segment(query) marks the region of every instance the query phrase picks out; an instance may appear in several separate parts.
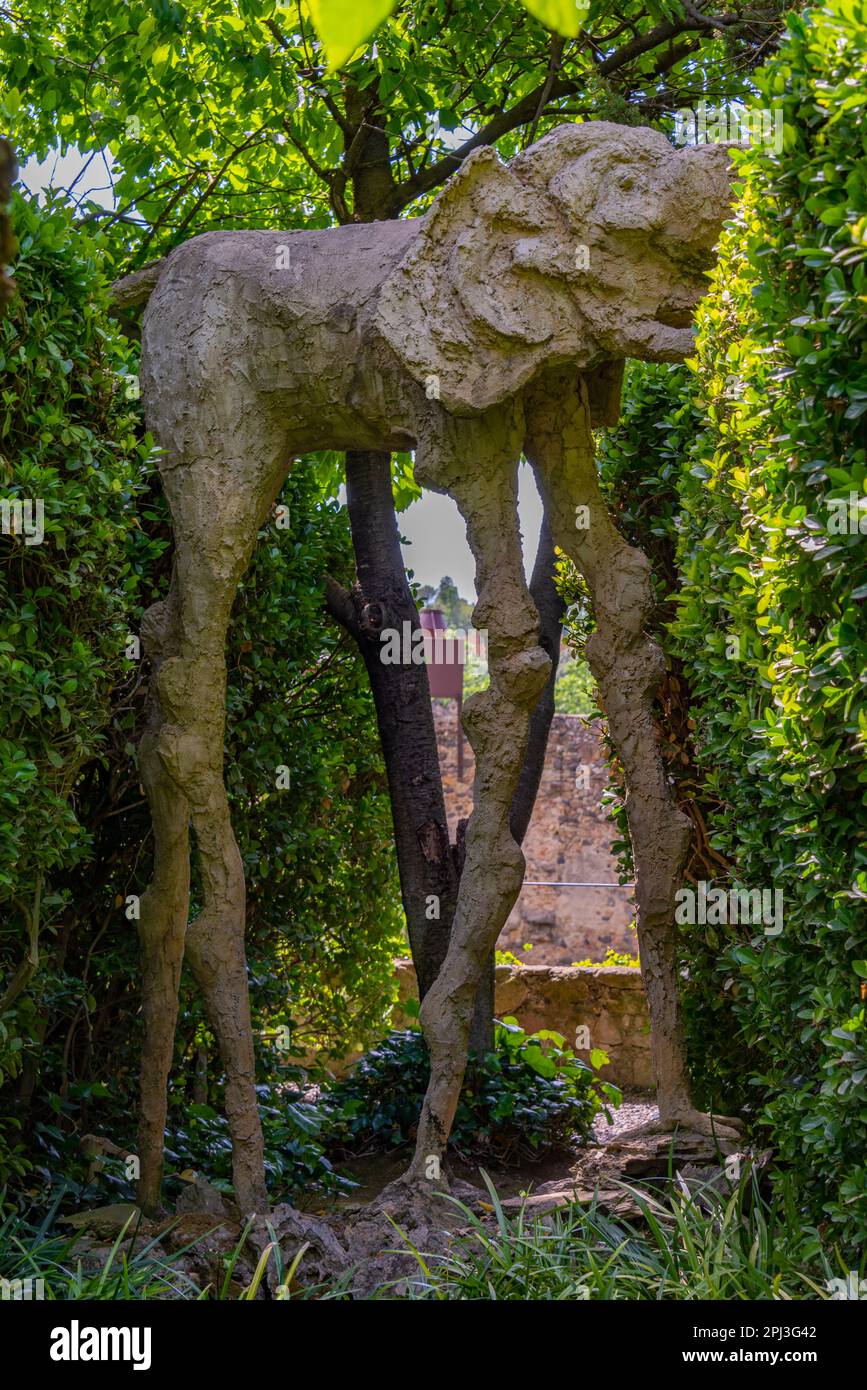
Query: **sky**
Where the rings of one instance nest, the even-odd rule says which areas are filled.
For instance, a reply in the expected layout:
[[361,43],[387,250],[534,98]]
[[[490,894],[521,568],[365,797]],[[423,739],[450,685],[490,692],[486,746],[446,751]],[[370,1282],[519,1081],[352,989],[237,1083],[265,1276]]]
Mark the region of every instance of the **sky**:
[[77,199],[86,196],[107,209],[113,209],[115,204],[110,184],[109,173],[114,159],[109,151],[99,151],[90,159],[72,146],[64,155],[53,153],[41,162],[33,158],[26,160],[20,171],[20,180],[31,193],[42,196],[49,187],[65,190],[74,184],[73,197]]
[[[453,499],[425,491],[422,498],[398,517],[399,528],[406,542],[403,548],[404,561],[419,583],[437,587],[441,578],[447,575],[453,578],[461,597],[475,601],[474,563],[466,538],[465,526]],[[30,192],[41,195],[50,186],[67,190],[75,182],[73,197],[87,196],[109,209],[114,206],[109,181],[110,153],[108,169],[100,152],[81,173],[87,160],[73,147],[64,156],[52,155],[40,163],[32,159],[25,162],[20,179]],[[535,558],[541,522],[541,503],[528,465],[521,465],[519,481],[519,508],[524,548],[525,569],[529,578]]]
[[[475,600],[474,563],[466,538],[465,525],[452,498],[426,492],[421,499],[398,516],[398,524],[402,535],[409,543],[402,546],[406,566],[413,571],[418,582],[436,587],[443,576],[448,575],[453,579],[461,596],[470,600]],[[519,475],[519,510],[524,552],[525,570],[529,578],[535,559],[541,525],[542,507],[531,470],[523,463]]]

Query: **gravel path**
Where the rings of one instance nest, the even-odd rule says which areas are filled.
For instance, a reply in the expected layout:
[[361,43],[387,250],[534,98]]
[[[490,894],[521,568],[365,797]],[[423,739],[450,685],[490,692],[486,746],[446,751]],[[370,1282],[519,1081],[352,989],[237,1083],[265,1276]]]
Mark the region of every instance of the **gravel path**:
[[606,1144],[624,1132],[658,1119],[658,1109],[655,1102],[640,1094],[624,1094],[623,1102],[618,1110],[612,1110],[612,1121],[610,1125],[604,1114],[597,1115],[594,1121],[593,1132],[597,1143]]

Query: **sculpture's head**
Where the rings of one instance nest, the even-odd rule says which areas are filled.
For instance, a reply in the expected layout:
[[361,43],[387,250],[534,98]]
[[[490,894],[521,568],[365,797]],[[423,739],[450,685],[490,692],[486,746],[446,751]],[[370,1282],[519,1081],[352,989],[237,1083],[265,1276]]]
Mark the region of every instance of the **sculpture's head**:
[[505,166],[490,147],[471,154],[434,203],[403,261],[384,285],[378,309],[377,326],[413,376],[423,383],[435,379],[438,398],[455,413],[479,412],[513,395],[543,367],[569,363],[588,368],[629,356],[678,361],[691,350],[690,315],[707,286],[705,274],[731,198],[730,160],[722,145],[675,149],[660,132],[594,122],[557,128]]

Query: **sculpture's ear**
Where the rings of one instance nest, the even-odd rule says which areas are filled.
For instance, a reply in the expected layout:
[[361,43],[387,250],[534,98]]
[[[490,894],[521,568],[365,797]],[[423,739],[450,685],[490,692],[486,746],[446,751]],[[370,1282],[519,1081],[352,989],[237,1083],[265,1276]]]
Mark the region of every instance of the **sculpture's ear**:
[[613,427],[619,424],[625,363],[623,359],[607,361],[599,366],[584,373],[587,386],[592,428]]
[[425,217],[407,255],[384,284],[377,307],[376,326],[411,374],[453,413],[477,413],[517,393],[542,361],[565,360],[574,353],[580,325],[577,304],[560,277],[568,278],[574,250],[564,224],[544,194],[527,186],[504,166],[492,148],[475,150],[445,187]]

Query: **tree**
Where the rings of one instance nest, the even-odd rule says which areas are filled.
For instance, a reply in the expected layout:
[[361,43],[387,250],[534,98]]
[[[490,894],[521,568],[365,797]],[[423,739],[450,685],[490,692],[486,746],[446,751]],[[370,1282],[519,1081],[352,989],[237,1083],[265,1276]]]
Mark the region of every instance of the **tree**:
[[[142,267],[148,258],[209,227],[372,221],[420,208],[476,147],[496,142],[507,155],[562,119],[605,117],[630,124],[662,118],[695,95],[722,96],[742,91],[749,68],[776,33],[776,6],[756,21],[732,11],[604,6],[575,41],[551,35],[517,4],[408,3],[343,74],[329,74],[302,11],[290,19],[266,0],[217,0],[191,16],[174,7],[167,10],[63,7],[62,26],[34,0],[4,30],[2,68],[24,145],[43,154],[54,141],[77,142],[98,160],[107,146],[120,173],[108,172],[119,204],[114,213],[86,206],[83,215],[103,221],[116,247],[118,269]],[[328,608],[356,638],[368,664],[391,790],[403,898],[422,993],[436,975],[448,937],[460,869],[460,846],[449,846],[432,719],[424,669],[373,665],[370,647],[383,623],[419,622],[398,547],[389,456],[350,452],[346,459],[348,500],[359,580],[353,592],[328,585]],[[549,543],[547,567],[537,562],[533,596],[547,623],[541,640],[549,653],[559,650],[560,612],[553,588],[553,545]],[[526,824],[541,770],[545,737],[533,737],[513,816]],[[19,89],[55,92],[54,110],[19,108]],[[484,1043],[491,1012],[489,971],[487,999],[480,1000],[478,1041]],[[423,916],[423,904],[432,893],[442,904],[436,928]],[[541,736],[551,707],[545,698],[533,718]],[[472,132],[456,144],[452,133],[463,127]],[[412,719],[396,719],[397,709],[413,710]]]
[[435,596],[432,600],[433,605],[442,609],[444,614],[447,626],[466,630],[471,626],[472,610],[472,605],[460,597],[457,587],[450,576],[444,576],[440,581],[438,589]]
[[[106,176],[119,202],[116,212],[82,206],[116,232],[118,270],[140,264],[208,226],[293,226],[397,216],[427,198],[482,144],[496,144],[507,155],[562,119],[618,119],[628,124],[653,123],[702,96],[711,101],[744,94],[749,70],[775,40],[783,5],[771,3],[761,7],[595,4],[580,37],[568,41],[550,33],[513,0],[406,0],[365,51],[339,73],[329,73],[312,29],[302,12],[277,7],[269,0],[208,0],[193,11],[141,2],[121,9],[103,0],[86,7],[25,0],[3,19],[0,48],[6,118],[18,129],[20,148],[44,158],[58,142],[77,145]],[[21,93],[45,93],[39,107]]]

